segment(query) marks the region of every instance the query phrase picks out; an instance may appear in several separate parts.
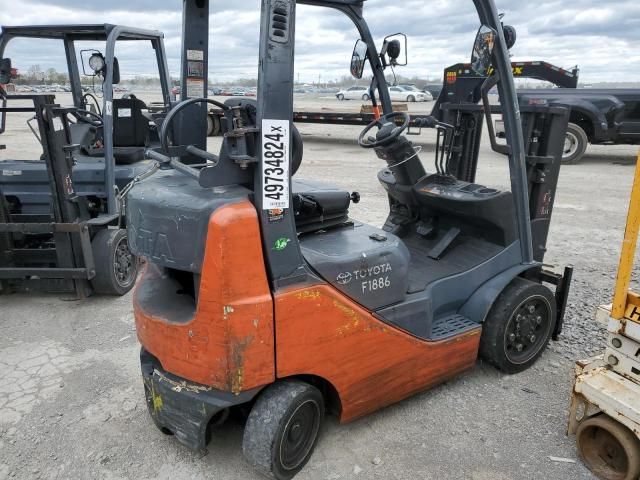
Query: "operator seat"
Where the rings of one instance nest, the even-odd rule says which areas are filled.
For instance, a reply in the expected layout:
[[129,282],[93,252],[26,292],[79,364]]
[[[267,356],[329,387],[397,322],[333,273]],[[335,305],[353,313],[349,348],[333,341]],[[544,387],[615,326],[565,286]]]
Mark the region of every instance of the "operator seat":
[[292,130],[292,142],[291,163],[293,207],[297,229],[298,233],[309,233],[337,226],[348,221],[349,208],[352,200],[352,195],[347,191],[330,184],[311,180],[300,179],[295,176],[303,161],[304,146],[302,136],[294,124]]
[[[295,176],[302,163],[304,151],[303,138],[296,126],[292,124],[291,135],[292,150],[291,155],[291,164],[293,207],[297,229],[298,233],[309,233],[337,226],[348,221],[348,212],[352,199],[351,194],[347,191],[335,186],[321,182],[300,179]],[[225,101],[225,105],[232,107],[243,107],[245,110],[243,114],[247,123],[257,125],[257,100],[249,98],[232,98]]]
[[113,99],[113,122],[114,127],[113,132],[114,157],[116,164],[126,165],[138,162],[144,160],[144,153],[148,142],[149,124],[149,119],[145,116],[143,112],[147,107],[143,101],[132,96],[131,98]]
[[326,183],[309,180],[292,179],[293,208],[298,233],[308,233],[333,227],[346,223],[349,219],[349,209],[352,198],[351,194],[347,191]]

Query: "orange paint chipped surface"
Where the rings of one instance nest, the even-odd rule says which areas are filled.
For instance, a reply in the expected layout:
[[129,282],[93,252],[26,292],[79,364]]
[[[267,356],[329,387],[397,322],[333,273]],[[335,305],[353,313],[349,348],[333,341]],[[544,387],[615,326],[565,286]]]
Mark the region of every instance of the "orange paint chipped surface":
[[477,356],[481,329],[441,342],[425,342],[384,323],[328,285],[322,285],[307,289],[290,290],[277,294],[275,301],[277,324],[276,328],[277,376],[283,378],[298,375],[316,375],[328,381],[336,388],[341,400],[341,422],[352,420],[442,382],[473,366]]
[[[140,304],[137,290],[134,299],[134,307],[138,337],[144,347],[160,360],[164,369],[180,377],[218,389],[237,393],[273,382],[275,378],[272,299],[265,271],[257,213],[252,204],[247,201],[223,207],[215,211],[210,218],[197,309],[192,319],[178,324],[145,312]],[[153,278],[155,267],[149,267],[141,281],[162,281],[159,277]]]

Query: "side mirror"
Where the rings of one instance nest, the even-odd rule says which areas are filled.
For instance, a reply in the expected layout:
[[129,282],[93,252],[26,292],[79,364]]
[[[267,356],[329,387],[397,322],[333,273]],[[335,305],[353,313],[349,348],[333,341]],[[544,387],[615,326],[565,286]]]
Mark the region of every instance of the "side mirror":
[[380,53],[382,62],[385,67],[389,65],[393,67],[398,66],[406,66],[408,63],[408,59],[407,36],[401,33],[388,36],[385,39]]
[[515,45],[517,37],[517,33],[515,28],[513,26],[509,25],[503,25],[503,30],[507,48],[509,50]]
[[360,39],[356,42],[352,56],[350,70],[352,76],[357,79],[361,79],[363,75],[365,64],[368,57],[368,45]]
[[12,73],[11,58],[2,58],[0,61],[0,84],[7,84],[11,82],[12,77]]
[[492,62],[492,56],[497,37],[497,32],[491,28],[483,24],[478,31],[474,44],[471,60],[471,69],[477,74],[481,76],[487,76]]

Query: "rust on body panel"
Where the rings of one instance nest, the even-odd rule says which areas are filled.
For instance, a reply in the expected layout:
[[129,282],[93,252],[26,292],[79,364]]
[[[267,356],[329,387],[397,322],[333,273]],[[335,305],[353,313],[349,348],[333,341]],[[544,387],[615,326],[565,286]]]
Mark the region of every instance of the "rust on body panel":
[[476,362],[481,328],[441,342],[428,342],[414,337],[377,319],[370,313],[328,285],[321,285],[308,289],[296,289],[280,292],[275,296],[276,326],[277,377],[281,378],[299,375],[314,375],[328,381],[336,390],[340,398],[342,422],[350,421],[440,383],[472,367]]

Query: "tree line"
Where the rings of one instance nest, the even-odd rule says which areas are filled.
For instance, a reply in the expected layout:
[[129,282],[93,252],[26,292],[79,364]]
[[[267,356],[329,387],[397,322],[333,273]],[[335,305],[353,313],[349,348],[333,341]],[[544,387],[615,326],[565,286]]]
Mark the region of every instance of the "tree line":
[[[54,68],[43,68],[38,64],[30,66],[26,71],[18,71],[18,77],[12,81],[17,85],[64,85],[69,84],[69,75],[65,72],[59,72]],[[350,76],[345,75],[341,77],[326,81],[299,83],[301,85],[311,85],[323,88],[342,88],[357,85],[369,85],[372,77],[365,77],[359,81]],[[427,78],[415,76],[407,77],[398,74],[395,78],[390,76],[387,79],[389,83],[408,84],[414,84],[420,87],[441,82],[441,79]],[[257,87],[257,78],[240,78],[230,81],[211,81],[209,84],[220,87],[234,86],[243,87]],[[123,79],[121,83],[134,86],[151,87],[159,84],[159,77],[137,76],[132,78]],[[99,82],[93,77],[81,76],[81,84],[88,85]],[[172,79],[172,85],[179,85],[178,79]]]

